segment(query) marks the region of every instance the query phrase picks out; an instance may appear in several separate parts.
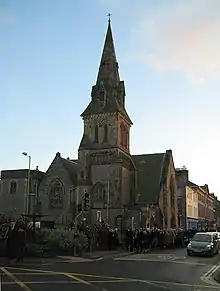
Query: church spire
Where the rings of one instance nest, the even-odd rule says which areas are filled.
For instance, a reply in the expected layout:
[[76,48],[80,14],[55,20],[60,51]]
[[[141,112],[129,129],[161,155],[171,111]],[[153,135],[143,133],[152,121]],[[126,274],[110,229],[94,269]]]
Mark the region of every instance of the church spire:
[[108,20],[108,26],[102,54],[96,84],[102,82],[106,85],[114,85],[121,81],[120,80],[118,69],[118,65],[116,57],[115,49],[114,44],[112,33],[110,16],[112,14],[108,14],[109,19]]
[[112,33],[110,15],[107,16],[109,17],[107,31],[105,39],[104,46],[101,58],[96,84],[92,88],[91,97],[91,101],[87,107],[81,115],[83,118],[87,115],[95,115],[101,113],[113,113],[120,112],[128,122],[131,126],[132,123],[126,111],[125,106],[125,89],[124,82],[120,80],[114,44]]

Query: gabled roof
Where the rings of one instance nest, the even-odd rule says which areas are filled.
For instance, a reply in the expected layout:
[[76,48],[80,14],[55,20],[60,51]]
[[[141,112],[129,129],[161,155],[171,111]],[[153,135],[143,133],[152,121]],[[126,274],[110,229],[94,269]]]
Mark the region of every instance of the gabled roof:
[[74,184],[75,186],[77,183],[77,169],[78,171],[77,163],[74,162],[70,160],[62,158],[61,156],[60,159],[62,163],[64,168],[65,168],[69,175],[69,177]]
[[188,181],[188,186],[191,187],[200,187],[198,185],[190,181]]
[[190,181],[188,181],[188,186],[192,188],[195,188],[200,190],[204,193],[210,194],[209,193],[208,185],[205,184],[204,186],[200,186]]
[[157,153],[155,154],[148,154],[136,155],[132,155],[132,158],[137,169],[138,173],[138,192],[139,196],[138,203],[154,203],[160,193],[162,178],[163,175],[165,175],[164,169],[165,165],[165,157],[166,153]]

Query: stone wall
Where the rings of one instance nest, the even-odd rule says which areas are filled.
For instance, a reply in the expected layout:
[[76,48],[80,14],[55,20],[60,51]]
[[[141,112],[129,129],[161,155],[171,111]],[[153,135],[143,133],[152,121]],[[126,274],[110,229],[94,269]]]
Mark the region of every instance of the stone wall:
[[[93,115],[85,118],[84,123],[84,132],[89,138],[92,144],[95,140],[95,128],[97,124],[98,126],[98,138],[99,136],[98,142],[102,148],[105,143],[107,143],[109,147],[110,146],[115,147],[117,146],[117,138],[118,134],[117,129],[118,131],[117,124],[117,118],[116,114],[100,114],[96,115]],[[106,125],[108,129],[108,138],[106,142],[104,140],[104,126]]]
[[[2,189],[0,199],[0,213],[2,213],[8,216],[17,216],[23,213],[25,213],[25,206],[27,179],[25,178],[21,178],[19,179],[2,179]],[[15,193],[10,193],[10,185],[12,181],[15,181],[17,185],[17,188]]]

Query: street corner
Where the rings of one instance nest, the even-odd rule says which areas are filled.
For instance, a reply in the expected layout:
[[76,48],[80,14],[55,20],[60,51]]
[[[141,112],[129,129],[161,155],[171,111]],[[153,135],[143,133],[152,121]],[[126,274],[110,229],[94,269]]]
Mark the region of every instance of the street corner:
[[212,278],[215,282],[216,283],[217,283],[220,288],[220,263],[219,263],[213,273]]
[[220,264],[217,264],[215,265],[211,268],[204,274],[200,277],[201,281],[202,281],[206,284],[211,285],[214,287],[216,286],[216,287],[220,288]]

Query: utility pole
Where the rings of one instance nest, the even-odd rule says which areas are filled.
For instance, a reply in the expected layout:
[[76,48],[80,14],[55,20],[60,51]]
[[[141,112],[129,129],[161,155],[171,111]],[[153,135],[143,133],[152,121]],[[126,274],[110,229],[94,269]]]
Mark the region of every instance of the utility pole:
[[25,201],[26,199],[25,203],[26,201],[25,206],[25,214],[29,214],[29,203],[30,187],[30,180],[31,176],[30,178],[31,170],[31,156],[26,152],[21,153],[23,154],[23,155],[28,157],[28,168],[27,183],[26,197]]
[[77,221],[78,215],[78,211],[79,197],[77,189],[76,192],[76,209],[75,222],[74,220],[75,229],[77,226]]

